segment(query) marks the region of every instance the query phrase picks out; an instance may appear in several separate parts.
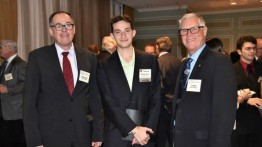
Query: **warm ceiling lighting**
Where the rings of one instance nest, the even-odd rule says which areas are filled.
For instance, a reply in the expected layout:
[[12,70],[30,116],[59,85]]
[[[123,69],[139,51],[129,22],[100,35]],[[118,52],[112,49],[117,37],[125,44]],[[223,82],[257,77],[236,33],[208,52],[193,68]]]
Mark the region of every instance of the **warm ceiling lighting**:
[[229,3],[232,5],[236,5],[238,3],[234,2]]

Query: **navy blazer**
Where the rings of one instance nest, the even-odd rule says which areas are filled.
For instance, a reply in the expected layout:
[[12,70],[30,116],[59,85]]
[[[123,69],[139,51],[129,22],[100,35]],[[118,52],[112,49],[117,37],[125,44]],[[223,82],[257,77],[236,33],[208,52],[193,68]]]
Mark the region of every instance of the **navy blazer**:
[[[135,50],[135,63],[133,81],[132,91],[131,92],[123,69],[120,61],[118,51],[114,52],[109,58],[99,63],[97,73],[98,83],[101,94],[105,115],[105,124],[104,147],[114,147],[119,146],[124,147],[124,141],[120,138],[127,136],[132,129],[136,127],[136,125],[129,117],[126,112],[126,109],[133,109],[138,110],[145,114],[142,122],[142,126],[146,127],[151,128],[155,130],[157,125],[160,108],[160,79],[159,68],[157,60],[154,56],[146,54],[141,51]],[[139,69],[151,69],[151,82],[139,82]]]
[[30,147],[36,146],[41,144],[45,147],[55,147],[70,146],[71,142],[74,141],[76,147],[84,147],[91,146],[91,140],[96,141],[102,141],[102,121],[103,117],[102,110],[102,105],[96,82],[96,56],[84,49],[76,48],[75,49],[78,71],[78,75],[81,70],[90,73],[89,82],[87,83],[79,80],[79,75],[72,96],[70,95],[64,79],[63,74],[54,43],[53,45],[40,48],[33,51],[29,54],[28,65],[26,76],[24,99],[24,125],[27,144]]
[[184,91],[184,95],[180,99],[178,98],[180,81],[183,71],[183,67],[185,63],[185,59],[182,63],[178,76],[175,93],[175,99],[173,105],[173,118],[176,114],[176,123],[174,129],[174,143],[176,147],[226,147],[230,146],[230,138],[232,131],[235,118],[237,99],[236,79],[231,61],[230,59],[221,53],[213,52],[206,46],[199,56],[193,69],[189,79],[197,79],[202,81],[200,92],[196,92]]

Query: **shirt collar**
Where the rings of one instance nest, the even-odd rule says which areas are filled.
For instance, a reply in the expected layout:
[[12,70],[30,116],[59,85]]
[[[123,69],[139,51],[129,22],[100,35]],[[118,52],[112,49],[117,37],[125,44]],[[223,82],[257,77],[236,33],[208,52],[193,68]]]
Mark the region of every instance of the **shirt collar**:
[[62,52],[69,52],[68,56],[69,55],[75,55],[74,45],[72,42],[72,45],[70,49],[66,51],[61,48],[60,46],[55,43],[55,47],[59,56],[60,54],[61,56]]

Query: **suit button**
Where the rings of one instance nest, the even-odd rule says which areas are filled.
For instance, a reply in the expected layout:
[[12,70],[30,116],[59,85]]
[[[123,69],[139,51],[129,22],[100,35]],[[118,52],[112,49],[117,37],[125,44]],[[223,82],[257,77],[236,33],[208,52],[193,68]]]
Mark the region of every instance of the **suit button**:
[[70,122],[72,122],[72,119],[69,119]]

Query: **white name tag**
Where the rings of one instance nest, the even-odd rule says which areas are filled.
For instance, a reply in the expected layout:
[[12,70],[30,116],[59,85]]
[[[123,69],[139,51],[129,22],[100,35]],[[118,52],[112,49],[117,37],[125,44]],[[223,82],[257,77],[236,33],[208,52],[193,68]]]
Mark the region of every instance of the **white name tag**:
[[84,83],[89,83],[89,81],[90,73],[82,70],[80,70],[79,79],[79,81],[86,82]]
[[4,75],[5,79],[5,81],[12,80],[13,79],[12,74],[13,73],[9,73]]
[[139,81],[142,82],[151,82],[151,69],[140,69],[139,72]]
[[190,79],[188,79],[188,81],[186,91],[193,92],[200,92],[201,88],[201,84],[202,80]]

